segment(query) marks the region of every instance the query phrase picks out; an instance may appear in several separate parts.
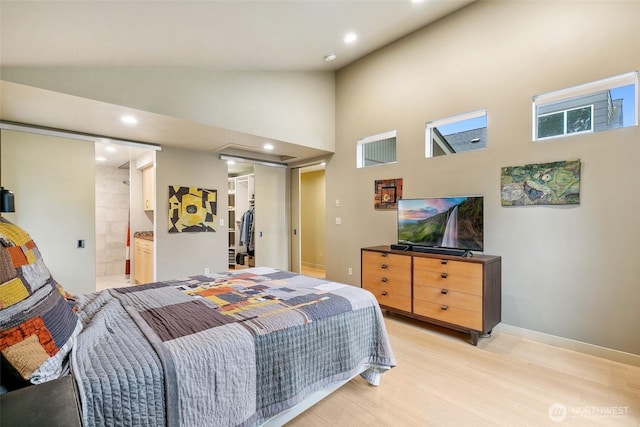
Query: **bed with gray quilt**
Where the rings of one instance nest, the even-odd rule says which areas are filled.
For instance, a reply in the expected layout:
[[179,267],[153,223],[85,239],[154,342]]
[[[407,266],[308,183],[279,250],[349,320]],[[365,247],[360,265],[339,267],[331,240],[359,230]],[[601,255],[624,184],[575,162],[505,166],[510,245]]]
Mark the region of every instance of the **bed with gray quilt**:
[[201,276],[110,290],[79,296],[78,313],[83,324],[83,331],[78,335],[71,354],[71,368],[78,385],[85,426],[119,425],[134,426],[249,426],[260,425],[295,406],[320,390],[345,381],[359,374],[372,384],[377,385],[381,374],[395,365],[380,309],[372,294],[356,287],[269,268],[259,267],[208,276]]

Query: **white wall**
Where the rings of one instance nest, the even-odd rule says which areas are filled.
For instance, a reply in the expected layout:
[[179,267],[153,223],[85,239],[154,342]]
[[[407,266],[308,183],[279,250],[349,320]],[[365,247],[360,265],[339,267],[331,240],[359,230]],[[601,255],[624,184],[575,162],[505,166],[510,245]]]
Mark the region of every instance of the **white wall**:
[[2,67],[2,79],[9,81],[179,118],[328,151],[333,151],[335,123],[334,74],[329,72],[291,72],[227,71],[145,68],[107,68],[9,67]]
[[[89,142],[11,131],[1,130],[2,185],[15,192],[16,212],[5,214],[7,219],[25,229],[37,245],[53,277],[73,294],[87,293],[95,290],[95,223],[94,144]],[[77,240],[85,240],[85,249],[77,248]]]
[[[534,95],[640,69],[640,44],[631,41],[640,40],[640,3],[632,2],[538,2],[479,2],[475,3],[338,71],[336,78],[336,153],[326,167],[327,191],[327,274],[331,279],[359,285],[360,275],[347,276],[348,266],[359,272],[361,247],[396,242],[396,211],[376,211],[373,207],[373,184],[376,179],[403,178],[405,198],[471,194],[485,196],[485,253],[502,256],[502,321],[509,325],[640,355],[640,309],[640,229],[637,217],[640,210],[638,162],[640,155],[640,128],[635,127],[532,143],[531,104]],[[500,200],[501,167],[571,159],[582,160],[581,205],[561,207],[501,207]],[[488,108],[488,144],[486,150],[428,159],[424,159],[424,122],[480,109]],[[356,141],[360,137],[394,129],[398,130],[398,163],[356,170]],[[335,217],[342,217],[342,225],[335,225]]]

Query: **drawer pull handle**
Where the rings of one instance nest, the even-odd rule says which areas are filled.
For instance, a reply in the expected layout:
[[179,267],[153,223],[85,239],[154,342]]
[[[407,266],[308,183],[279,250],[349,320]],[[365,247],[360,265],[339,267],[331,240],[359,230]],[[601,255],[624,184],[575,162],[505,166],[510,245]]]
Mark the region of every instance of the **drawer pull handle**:
[[388,267],[388,265],[384,264],[382,264],[381,267],[383,269],[387,269]]
[[386,253],[381,253],[382,258],[383,257],[387,257],[388,254]]
[[446,305],[442,305],[441,308],[441,310],[446,311],[448,308],[448,306]]
[[446,279],[448,275],[446,274],[448,273],[441,273],[441,278]]
[[441,294],[445,295],[449,292],[448,291],[447,289],[441,289]]
[[387,291],[382,291],[381,294],[383,296],[387,296],[388,295]]
[[381,282],[385,283],[389,280],[385,277],[382,277],[381,280]]
[[448,262],[448,260],[444,259],[442,259],[441,262],[442,265],[446,265]]

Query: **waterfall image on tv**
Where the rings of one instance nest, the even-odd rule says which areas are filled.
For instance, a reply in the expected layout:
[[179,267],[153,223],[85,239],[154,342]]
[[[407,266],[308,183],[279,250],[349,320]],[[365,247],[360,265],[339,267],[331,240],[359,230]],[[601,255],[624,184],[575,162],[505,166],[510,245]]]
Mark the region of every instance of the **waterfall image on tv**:
[[402,244],[455,248],[479,251],[483,251],[483,197],[448,197],[436,198],[402,199],[398,200],[398,242]]

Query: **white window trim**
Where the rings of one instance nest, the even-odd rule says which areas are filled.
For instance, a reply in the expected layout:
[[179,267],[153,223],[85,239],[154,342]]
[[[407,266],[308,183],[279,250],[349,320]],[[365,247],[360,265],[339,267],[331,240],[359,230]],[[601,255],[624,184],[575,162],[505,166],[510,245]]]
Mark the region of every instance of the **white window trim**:
[[432,133],[432,129],[441,126],[453,123],[485,116],[488,120],[487,113],[487,108],[466,113],[460,114],[436,120],[430,121],[425,124],[425,158],[429,158],[433,157],[431,142],[433,137]]
[[[631,126],[638,126],[638,71],[631,72],[587,83],[538,95],[532,97],[532,141],[545,140],[555,137],[537,138],[537,108],[558,102],[598,92],[612,89],[633,84],[635,88],[635,122]],[[578,133],[568,134],[573,135]]]
[[[357,141],[357,165],[356,165],[358,169],[368,167],[372,166],[365,166],[364,161],[364,156],[363,149],[364,145],[369,143],[392,138],[396,138],[396,145],[397,143],[397,130],[393,130],[385,132],[360,138]],[[375,165],[377,166],[396,163],[396,162],[382,163],[379,165]]]
[[[537,140],[545,140],[549,139],[582,134],[590,133],[594,133],[594,122],[595,106],[592,104],[586,104],[577,107],[561,110],[559,110],[543,114],[537,116],[537,118],[548,116],[556,114],[563,113],[563,133],[561,134],[553,135],[545,137],[538,137]],[[590,107],[591,112],[590,129],[584,131],[567,133],[567,112],[585,108],[586,107]],[[537,129],[537,120],[536,122],[536,131]]]

